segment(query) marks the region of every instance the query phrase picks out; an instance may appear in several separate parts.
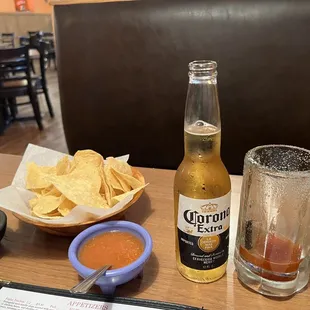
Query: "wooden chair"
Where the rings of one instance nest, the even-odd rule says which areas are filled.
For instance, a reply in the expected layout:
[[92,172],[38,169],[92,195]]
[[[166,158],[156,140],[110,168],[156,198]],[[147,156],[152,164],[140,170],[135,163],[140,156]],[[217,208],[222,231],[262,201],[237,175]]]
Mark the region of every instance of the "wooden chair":
[[52,105],[50,99],[48,91],[46,75],[46,59],[48,56],[49,44],[43,41],[39,41],[34,44],[30,44],[29,47],[31,49],[37,49],[40,55],[39,61],[40,63],[40,75],[36,76],[36,78],[38,81],[36,91],[37,89],[37,94],[44,94],[48,108],[50,116],[53,118],[54,117],[54,113]]
[[5,100],[0,98],[0,136],[4,131],[6,127],[7,127],[11,120],[10,113],[9,113],[7,105],[5,104]]
[[[21,105],[30,104],[32,105],[34,116],[40,130],[43,130],[42,120],[39,106],[37,96],[38,80],[31,77],[30,70],[29,46],[19,47],[21,48],[9,49],[4,49],[0,50],[0,102],[2,106],[8,107],[11,113],[11,117],[15,120],[25,120],[30,118],[16,118],[17,111],[17,107]],[[22,96],[28,96],[31,102],[16,103],[16,98]],[[12,76],[12,73],[18,73],[18,75]],[[17,70],[14,68],[20,68]]]
[[[28,37],[22,36],[20,37],[19,38],[19,42],[20,46],[27,46],[29,45],[31,41],[31,37]],[[33,60],[30,56],[30,63],[31,69],[34,74],[36,73],[33,61]]]
[[28,31],[28,33],[29,37],[34,36],[40,33],[40,31]]
[[54,38],[54,33],[50,32],[45,32],[41,31],[40,33],[43,39],[46,38]]
[[13,33],[2,33],[1,36],[1,42],[8,48],[14,48],[15,46],[15,34]]
[[31,50],[37,50],[39,53],[40,73],[41,74],[36,76],[37,80],[38,80],[37,89],[37,94],[44,94],[50,115],[53,119],[54,115],[53,108],[50,99],[48,91],[46,76],[46,64],[48,57],[48,53],[50,48],[50,44],[41,40],[41,36],[38,32],[36,35],[30,37],[30,41],[29,48]]
[[30,38],[28,37],[22,36],[20,37],[19,38],[19,42],[20,46],[22,46],[29,45],[30,41]]
[[40,40],[45,42],[49,44],[47,52],[47,56],[48,66],[49,68],[52,60],[54,63],[54,68],[57,69],[56,58],[55,45],[54,38],[54,34],[51,32],[45,32],[41,31],[40,33],[39,31]]

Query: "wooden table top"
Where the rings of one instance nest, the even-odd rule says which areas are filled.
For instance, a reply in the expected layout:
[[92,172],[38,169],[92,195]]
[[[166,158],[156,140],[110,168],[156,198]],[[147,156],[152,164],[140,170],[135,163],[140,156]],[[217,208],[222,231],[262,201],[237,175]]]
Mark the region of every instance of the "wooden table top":
[[[172,194],[174,171],[140,168],[149,184],[140,200],[130,208],[126,214],[125,219],[141,224],[149,231],[152,236],[154,244],[153,252],[145,267],[143,280],[136,279],[116,289],[116,295],[181,303],[208,309],[305,309],[310,309],[310,292],[309,288],[291,298],[282,300],[267,298],[251,291],[242,286],[238,280],[234,269],[233,258],[234,243],[236,231],[240,192],[242,179],[240,176],[232,176],[231,240],[230,245],[230,254],[227,273],[223,278],[216,282],[208,284],[198,284],[188,281],[180,275],[175,266],[173,211],[173,198]],[[9,212],[5,210],[8,217],[8,227],[0,248],[0,278],[17,282],[63,289],[68,289],[77,283],[79,279],[77,274],[68,261],[67,254],[68,247],[72,239],[49,235],[30,225],[19,221]],[[0,154],[0,188],[9,185],[19,164],[21,157],[17,156]]]

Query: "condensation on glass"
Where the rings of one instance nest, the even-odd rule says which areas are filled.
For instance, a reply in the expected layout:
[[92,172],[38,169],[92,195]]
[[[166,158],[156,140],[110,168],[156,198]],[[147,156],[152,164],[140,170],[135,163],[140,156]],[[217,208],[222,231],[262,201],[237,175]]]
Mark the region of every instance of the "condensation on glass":
[[299,291],[306,286],[309,280],[310,217],[310,151],[297,147],[282,145],[268,145],[258,147],[251,150],[246,154],[244,165],[244,174],[240,205],[238,228],[235,251],[235,264],[239,279],[247,286],[262,294],[272,296],[289,296]]

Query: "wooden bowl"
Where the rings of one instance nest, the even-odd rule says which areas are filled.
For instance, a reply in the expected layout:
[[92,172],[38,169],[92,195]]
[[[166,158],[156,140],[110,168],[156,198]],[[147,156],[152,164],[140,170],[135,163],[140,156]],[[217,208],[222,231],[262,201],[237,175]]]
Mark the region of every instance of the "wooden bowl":
[[[83,222],[76,224],[62,224],[44,223],[24,217],[21,215],[13,212],[14,216],[20,220],[26,223],[31,224],[46,232],[54,235],[63,236],[75,236],[87,228],[95,224],[100,223],[105,221],[116,220],[120,219],[124,214],[128,208],[132,205],[139,199],[143,192],[143,188],[140,191],[136,193],[131,201],[120,210],[116,211],[113,213],[102,217],[87,221],[88,222]],[[135,177],[145,184],[145,180],[143,176],[138,169],[132,167],[133,174]]]

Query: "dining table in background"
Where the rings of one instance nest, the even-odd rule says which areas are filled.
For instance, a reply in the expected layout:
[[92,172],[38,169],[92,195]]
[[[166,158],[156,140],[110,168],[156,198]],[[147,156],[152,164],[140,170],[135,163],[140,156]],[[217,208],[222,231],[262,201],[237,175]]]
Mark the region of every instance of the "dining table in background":
[[[182,277],[176,269],[174,245],[173,187],[174,171],[148,168],[139,168],[149,184],[139,201],[129,208],[125,215],[125,219],[140,224],[149,231],[153,239],[153,252],[145,267],[143,278],[134,280],[117,288],[115,295],[173,302],[211,309],[271,309],[276,310],[291,309],[310,309],[310,289],[306,288],[303,292],[297,294],[291,298],[281,299],[268,298],[246,289],[239,281],[234,268],[233,257],[236,234],[240,193],[242,180],[242,176],[231,176],[232,184],[232,195],[231,218],[229,262],[226,275],[218,281],[208,284],[199,284],[191,282]],[[8,217],[8,227],[4,238],[1,242],[0,251],[0,279],[41,286],[63,289],[68,289],[74,286],[80,279],[68,260],[67,251],[72,238],[60,237],[47,234],[35,227],[20,221],[10,212],[5,210]],[[10,185],[17,168],[21,160],[20,156],[0,154],[0,188]],[[99,288],[93,290],[99,293]]]

